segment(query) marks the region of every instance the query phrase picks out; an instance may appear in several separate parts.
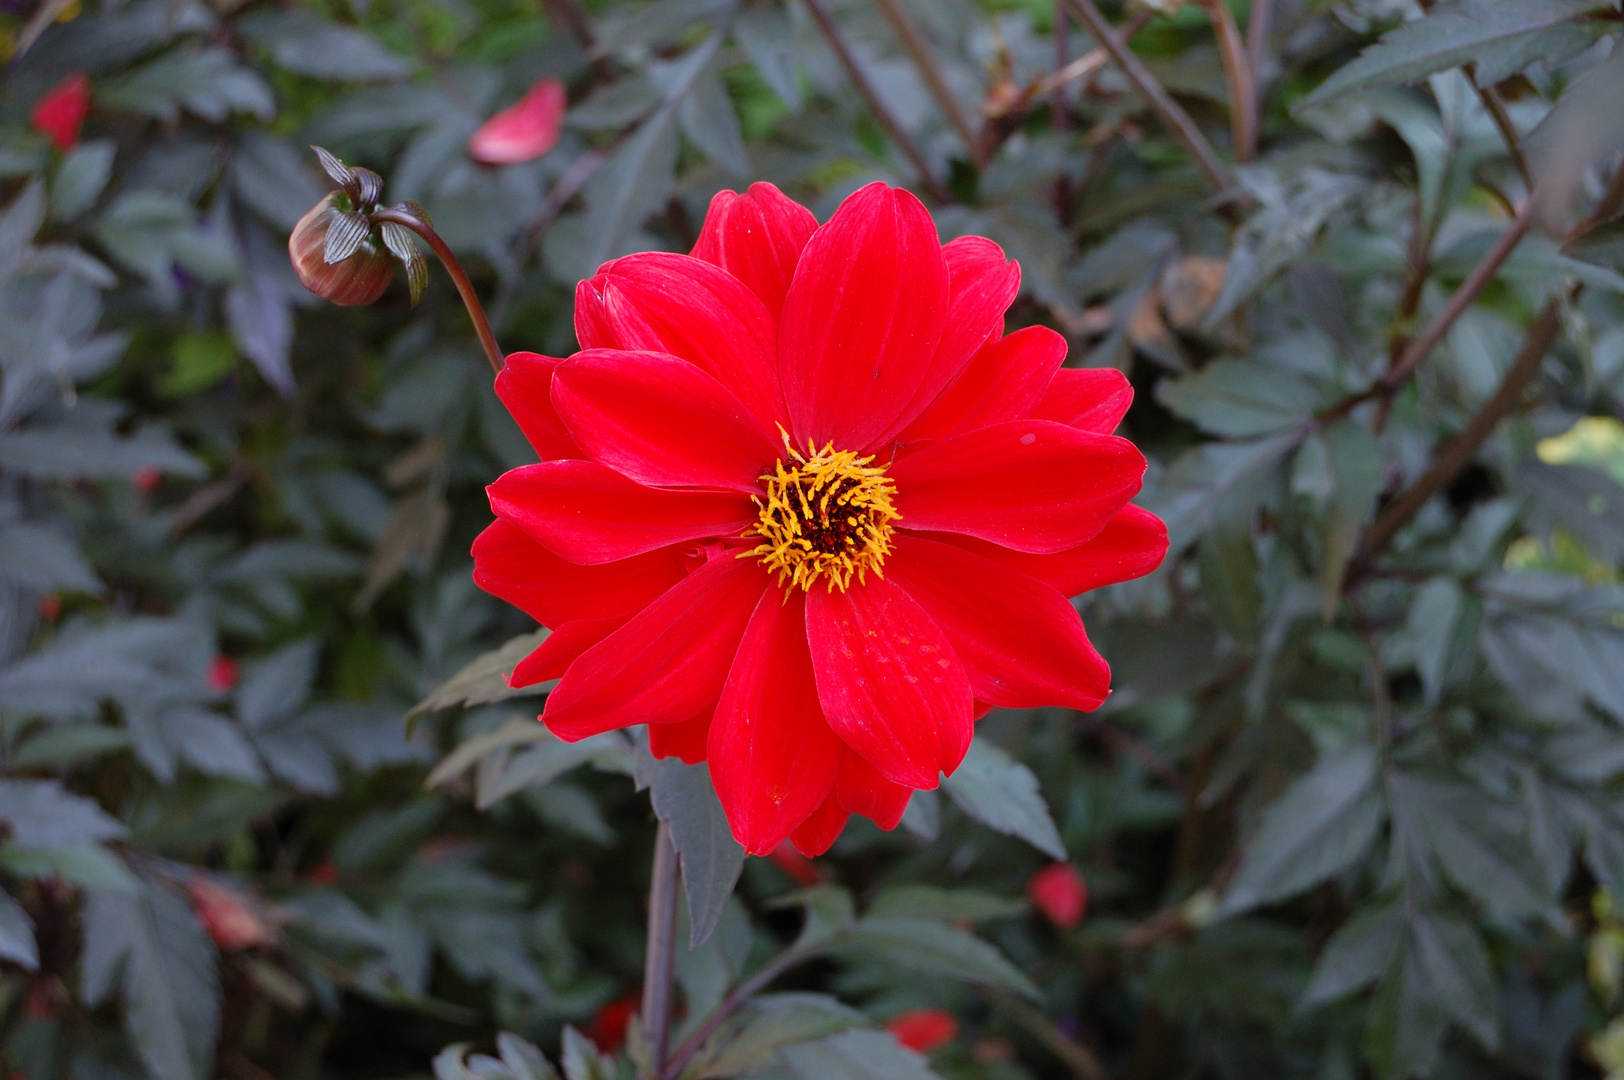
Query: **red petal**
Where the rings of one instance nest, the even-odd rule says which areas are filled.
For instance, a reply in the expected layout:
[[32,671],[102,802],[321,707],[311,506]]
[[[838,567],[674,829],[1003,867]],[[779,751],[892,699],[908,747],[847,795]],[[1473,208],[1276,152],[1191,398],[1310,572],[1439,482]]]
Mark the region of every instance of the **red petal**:
[[692,718],[718,698],[749,618],[767,587],[766,575],[756,563],[721,554],[702,566],[573,663],[548,698],[542,718],[552,732],[567,741],[639,723],[674,723]]
[[558,141],[566,105],[565,88],[557,78],[540,79],[518,103],[493,115],[471,136],[468,144],[469,154],[474,160],[488,164],[507,164],[533,160],[550,150]]
[[762,855],[772,851],[825,800],[834,784],[842,744],[829,727],[820,708],[806,634],[805,593],[798,590],[786,594],[773,587],[763,595],[747,627],[718,702],[707,749],[713,784],[736,838],[750,854]]
[[714,709],[709,708],[687,720],[674,723],[657,723],[648,725],[649,747],[652,756],[660,759],[676,757],[688,764],[697,764],[705,760],[708,740]]
[[748,286],[759,297],[775,320],[779,317],[803,248],[818,225],[813,213],[786,196],[770,183],[756,182],[743,194],[722,190],[713,197],[700,236],[691,253],[695,257],[721,267]]
[[684,541],[737,535],[759,515],[753,505],[743,494],[675,491],[645,487],[594,461],[550,461],[511,470],[487,488],[493,512],[512,521],[567,561],[590,565],[616,561]]
[[563,360],[534,353],[517,352],[508,355],[495,381],[495,391],[539,456],[544,461],[565,458],[581,458],[585,456],[576,444],[559,417],[551,401],[551,388],[554,371]]
[[1001,247],[984,237],[964,236],[942,247],[950,278],[950,298],[943,331],[936,355],[896,429],[886,434],[888,439],[915,417],[926,411],[963,371],[983,345],[998,338],[1002,332],[1004,314],[1019,292],[1020,272],[1018,265],[1006,259]]
[[820,856],[827,852],[843,830],[849,817],[848,813],[841,807],[832,791],[823,804],[790,835],[791,842],[797,851],[809,858]]
[[636,254],[605,264],[594,278],[579,283],[576,296],[576,330],[582,349],[607,348],[669,353],[695,364],[731,390],[771,432],[787,422],[776,356],[778,330],[773,316],[748,286],[720,268],[698,258],[678,254],[653,252]]
[[913,788],[936,788],[940,774],[956,768],[969,744],[972,730],[970,689],[964,670],[944,635],[918,604],[888,580],[875,577],[842,593],[816,588],[807,593],[807,629],[820,698],[831,729],[892,782]]
[[1123,373],[1112,368],[1089,368],[1085,369],[1063,369],[1056,373],[1045,394],[1031,414],[1032,418],[1053,420],[1083,430],[1107,435],[1113,433],[1132,404],[1133,388]]
[[834,794],[841,807],[848,812],[867,817],[884,830],[894,829],[905,812],[914,789],[896,784],[886,779],[871,765],[848,747],[842,753]]
[[553,381],[553,402],[581,448],[594,460],[639,483],[659,487],[692,487],[757,493],[761,490],[760,476],[769,470],[779,454],[768,434],[732,392],[693,364],[665,353],[591,350],[576,354],[560,366]]
[[64,78],[37,100],[30,113],[30,122],[34,129],[48,138],[58,151],[65,153],[77,145],[83,123],[89,111],[91,86],[88,76],[83,72],[75,72]]
[[993,425],[928,445],[896,462],[889,473],[897,486],[896,505],[905,529],[963,533],[1019,550],[1050,553],[1075,547],[1093,536],[1140,488],[1146,460],[1128,440],[1084,432],[1050,421],[1025,420]]
[[947,636],[965,669],[975,697],[998,707],[1029,708],[1062,705],[1085,711],[1097,708],[1109,692],[1110,667],[1088,641],[1080,615],[1055,589],[1001,564],[952,545],[903,535],[886,566],[887,576],[914,599]]
[[905,444],[924,439],[942,439],[964,431],[1027,417],[1041,399],[1068,352],[1065,337],[1047,327],[1035,326],[1020,330],[981,348],[961,375],[900,438]]
[[852,194],[806,244],[785,302],[779,340],[783,384],[796,438],[802,446],[820,448],[832,440],[838,449],[861,449],[897,431],[909,403],[929,375],[943,329],[949,294],[948,270],[929,212],[910,193],[875,182]]
[[570,664],[587,650],[624,625],[631,618],[629,614],[601,620],[586,620],[564,623],[554,630],[540,646],[519,662],[507,678],[511,687],[520,688],[559,678],[564,674]]
[[601,619],[636,612],[686,576],[685,558],[679,548],[669,547],[619,561],[584,566],[562,560],[513,523],[499,518],[484,530],[474,542],[472,553],[475,561],[474,580],[482,589],[524,610],[541,624],[555,628],[572,621]]
[[1143,576],[1160,567],[1169,546],[1165,524],[1152,513],[1129,503],[1095,537],[1075,548],[1053,554],[1028,554],[967,537],[951,537],[945,534],[934,537],[979,553],[1049,585],[1068,598],[1093,589]]

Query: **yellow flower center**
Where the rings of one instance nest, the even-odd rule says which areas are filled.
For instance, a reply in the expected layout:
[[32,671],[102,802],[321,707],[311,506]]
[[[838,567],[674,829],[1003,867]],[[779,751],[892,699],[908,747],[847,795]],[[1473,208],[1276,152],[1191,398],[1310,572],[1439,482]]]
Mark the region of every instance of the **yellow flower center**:
[[758,557],[765,568],[777,574],[780,587],[787,581],[805,590],[826,576],[828,589],[845,591],[854,575],[863,583],[869,570],[881,577],[884,559],[891,551],[891,522],[901,517],[894,507],[895,484],[885,476],[886,467],[873,465],[873,456],[861,457],[851,451],[835,451],[832,442],[808,458],[791,447],[785,435],[787,460],[780,457],[773,472],[762,476],[766,495],[755,499],[760,519],[745,535],[760,537],[760,544],[739,557]]

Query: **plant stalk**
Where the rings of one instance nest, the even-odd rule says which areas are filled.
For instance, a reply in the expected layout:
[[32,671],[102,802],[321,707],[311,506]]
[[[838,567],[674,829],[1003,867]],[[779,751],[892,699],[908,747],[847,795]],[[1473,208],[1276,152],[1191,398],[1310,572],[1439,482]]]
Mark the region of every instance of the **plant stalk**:
[[1225,0],[1202,0],[1213,26],[1224,70],[1230,98],[1231,135],[1235,160],[1244,164],[1255,157],[1258,139],[1258,103],[1255,73],[1246,42]]
[[473,324],[486,358],[494,373],[499,375],[503,369],[503,355],[497,343],[482,305],[467,275],[459,261],[435,230],[417,215],[398,206],[375,210],[370,217],[374,223],[394,223],[409,229],[426,242],[451,277]]
[[649,1045],[651,1071],[656,1079],[666,1074],[672,1004],[678,873],[678,857],[671,838],[669,823],[661,822],[657,830],[652,864],[642,1006],[642,1022]]
[[793,949],[781,954],[753,976],[737,986],[702,1021],[675,1051],[663,1073],[657,1073],[657,1080],[675,1080],[708,1038],[727,1018],[737,1012],[749,999],[792,967],[823,954],[828,946],[826,942],[823,946],[798,951]]
[[922,75],[929,89],[948,120],[963,141],[977,168],[983,168],[986,163],[980,144],[958,99],[949,85],[941,66],[911,14],[903,7],[902,0],[874,0],[890,24]]

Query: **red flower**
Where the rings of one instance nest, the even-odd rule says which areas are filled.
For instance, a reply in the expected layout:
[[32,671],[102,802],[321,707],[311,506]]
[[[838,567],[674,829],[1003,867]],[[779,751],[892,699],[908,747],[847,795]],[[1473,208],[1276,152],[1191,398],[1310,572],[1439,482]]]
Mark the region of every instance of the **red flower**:
[[60,596],[55,593],[50,593],[41,598],[38,607],[38,616],[45,621],[54,621],[60,616],[63,606]]
[[1058,927],[1068,929],[1078,924],[1086,912],[1088,897],[1086,881],[1078,870],[1069,863],[1055,863],[1034,875],[1028,883],[1028,895],[1032,903]]
[[633,992],[606,1004],[598,1010],[586,1034],[603,1054],[617,1053],[624,1042],[631,1018],[640,1011],[640,993]]
[[148,465],[137,468],[131,476],[131,482],[133,487],[142,494],[150,494],[162,480],[162,472],[155,466]]
[[487,164],[508,164],[533,160],[550,150],[558,141],[566,104],[565,89],[557,78],[540,79],[518,103],[492,116],[470,137],[468,148],[472,159]]
[[240,668],[237,661],[227,656],[221,655],[215,657],[211,663],[207,675],[207,681],[210,687],[217,692],[224,693],[234,688],[240,678]]
[[219,948],[228,951],[236,951],[269,943],[273,937],[271,929],[250,906],[244,897],[201,876],[194,876],[189,883],[188,891],[198,919]]
[[891,1031],[901,1045],[917,1052],[927,1053],[952,1041],[958,1034],[958,1023],[951,1013],[939,1009],[921,1008],[903,1013],[886,1022],[885,1027]]
[[1166,553],[1164,524],[1127,502],[1140,489],[1144,457],[1114,430],[1132,394],[1115,370],[1061,370],[1065,339],[1041,326],[1002,336],[1003,314],[1017,294],[1019,271],[991,241],[971,236],[942,245],[927,211],[911,194],[875,183],[850,196],[825,226],[768,184],[716,196],[694,256],[644,252],[609,263],[577,290],[576,329],[584,350],[564,361],[522,352],[509,357],[496,389],[544,461],[510,471],[488,489],[497,519],[474,544],[476,582],[555,630],[510,676],[515,687],[560,677],[541,718],[563,740],[647,722],[654,754],[706,761],[735,835],[752,854],[770,853],[787,837],[806,855],[825,852],[853,812],[893,829],[915,788],[933,788],[960,763],[985,706],[1096,708],[1109,691],[1109,672],[1066,596],[1150,572]]
[[51,89],[35,103],[30,115],[31,124],[36,131],[48,137],[59,151],[66,152],[77,145],[81,128],[89,110],[90,100],[90,81],[85,73],[77,72],[68,76]]

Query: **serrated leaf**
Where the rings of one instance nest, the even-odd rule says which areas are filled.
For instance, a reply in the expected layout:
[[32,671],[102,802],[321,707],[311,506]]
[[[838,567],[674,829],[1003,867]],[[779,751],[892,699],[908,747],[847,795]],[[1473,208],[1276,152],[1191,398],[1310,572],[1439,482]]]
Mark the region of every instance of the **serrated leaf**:
[[291,716],[307,699],[314,681],[320,646],[316,639],[304,639],[287,645],[268,656],[247,666],[235,694],[235,711],[243,723],[251,729],[263,728],[275,721]]
[[652,806],[660,820],[670,824],[672,840],[680,860],[682,877],[691,920],[690,948],[698,948],[713,932],[743,868],[745,851],[735,838],[711,782],[707,764],[688,765],[675,758],[657,760],[640,751],[638,758],[638,784],[650,788]]
[[752,998],[737,1020],[715,1037],[716,1048],[701,1058],[693,1080],[729,1077],[761,1071],[771,1064],[776,1052],[785,1047],[829,1036],[849,1029],[868,1026],[870,1022],[865,1015],[826,995],[813,993],[778,993],[758,995]]
[[1490,49],[1505,47],[1508,42],[1555,27],[1607,6],[1602,0],[1464,0],[1438,6],[1421,18],[1393,30],[1351,62],[1340,69],[1297,105],[1299,110],[1326,102],[1337,96],[1381,86],[1415,82],[1433,74],[1473,62]]
[[562,1035],[561,1063],[565,1080],[615,1080],[617,1074],[613,1059],[599,1053],[595,1045],[574,1027],[566,1023]]
[[819,1040],[786,1047],[781,1052],[784,1063],[798,1080],[939,1080],[923,1056],[902,1046],[888,1031],[855,1030],[844,1032]]
[[0,780],[0,820],[5,824],[9,841],[22,848],[52,849],[124,838],[127,832],[124,825],[106,813],[94,800],[69,793],[56,780]]
[[1427,702],[1432,705],[1437,702],[1442,692],[1443,680],[1453,647],[1455,632],[1461,613],[1463,598],[1460,587],[1452,578],[1438,577],[1430,580],[1417,590],[1407,620],[1408,629],[1415,648],[1417,666]]
[[1008,961],[998,949],[977,937],[939,922],[902,916],[866,916],[838,944],[841,951],[849,950],[871,959],[879,957],[887,962],[906,969],[1003,987],[1036,999],[1041,996],[1035,985]]
[[1066,852],[1040,791],[1036,778],[1028,768],[985,739],[973,741],[963,761],[953,775],[944,780],[942,786],[951,799],[967,814],[997,831],[1021,838],[1056,859],[1066,859]]
[[32,921],[27,913],[15,899],[7,893],[0,892],[0,959],[15,963],[29,971],[37,971],[39,962],[38,949]]
[[545,690],[545,685],[516,688],[509,687],[508,678],[518,663],[546,641],[551,631],[542,627],[536,631],[513,638],[498,648],[483,654],[470,662],[411,709],[407,716],[454,706],[466,707],[493,703],[521,696],[532,696]]
[[475,735],[462,742],[436,766],[425,781],[425,786],[431,788],[441,786],[455,779],[488,755],[501,749],[521,746],[557,738],[536,719],[516,716],[507,720],[498,728]]
[[182,109],[204,120],[216,123],[224,122],[233,112],[246,112],[266,121],[275,114],[275,95],[260,74],[239,64],[232,52],[222,47],[182,47],[125,74],[97,84],[96,97],[106,103],[146,114],[166,123],[177,123]]
[[1490,1050],[1497,1048],[1499,1039],[1499,1014],[1496,985],[1487,951],[1477,931],[1461,920],[1440,916],[1424,915],[1410,921],[1410,949],[1416,965],[1441,1007]]
[[1221,359],[1206,366],[1202,371],[1173,380],[1164,380],[1157,387],[1157,398],[1168,408],[1213,434],[1229,437],[1242,437],[1266,434],[1301,425],[1311,413],[1315,402],[1313,390],[1289,373],[1244,360]]
[[[624,748],[624,738],[617,732],[607,732],[568,744],[550,735],[510,754],[502,753],[486,757],[481,763],[476,791],[476,806],[482,811],[519,790],[539,788],[566,772],[595,759],[605,752]],[[533,725],[546,730],[538,721],[530,721]]]
[[91,892],[84,911],[85,940],[80,995],[85,1004],[94,1005],[108,997],[116,982],[123,995],[126,1030],[139,1056],[155,1080],[205,1080],[212,1075],[211,1058],[219,1018],[220,991],[214,947],[185,900],[173,888],[150,881],[138,892],[130,895],[100,891]]
[[714,67],[696,79],[691,89],[682,99],[678,112],[683,134],[712,161],[737,177],[749,177],[753,170],[740,128],[738,115],[719,74]]
[[813,948],[832,940],[855,924],[856,916],[855,902],[850,891],[840,886],[829,884],[821,884],[808,889],[798,891],[776,899],[772,906],[780,907],[797,905],[803,907],[805,918],[793,947],[798,950]]
[[357,28],[328,22],[307,11],[293,9],[251,16],[238,22],[236,27],[253,41],[268,48],[277,65],[289,71],[321,79],[348,82],[393,81],[411,73],[413,65],[405,58],[386,49],[376,38]]
[[792,111],[799,111],[802,103],[799,62],[796,53],[794,28],[781,9],[774,5],[760,5],[748,8],[737,16],[733,23],[734,40],[767,84]]
[[50,210],[53,220],[71,222],[87,212],[97,201],[110,179],[116,151],[116,144],[109,140],[99,140],[84,143],[74,149],[60,164],[51,188]]
[[513,1080],[557,1080],[558,1075],[542,1053],[534,1044],[508,1032],[502,1032],[497,1035],[496,1045],[502,1060]]
[[1348,867],[1368,850],[1383,820],[1383,805],[1376,787],[1376,756],[1369,747],[1357,746],[1322,757],[1313,770],[1298,779],[1265,811],[1256,833],[1246,842],[1244,858],[1223,899],[1220,911],[1230,915],[1297,893]]
[[52,849],[32,849],[8,844],[0,846],[0,868],[18,877],[58,878],[86,889],[131,893],[139,890],[139,881],[116,854],[97,844],[81,844]]
[[1337,999],[1376,982],[1388,968],[1403,939],[1406,927],[1404,913],[1400,907],[1390,905],[1359,913],[1343,925],[1326,944],[1301,999],[1302,1007],[1312,1007]]

